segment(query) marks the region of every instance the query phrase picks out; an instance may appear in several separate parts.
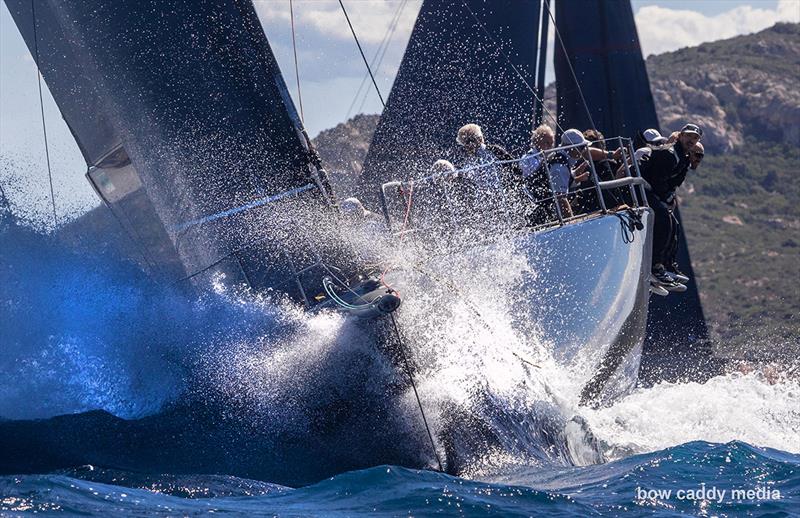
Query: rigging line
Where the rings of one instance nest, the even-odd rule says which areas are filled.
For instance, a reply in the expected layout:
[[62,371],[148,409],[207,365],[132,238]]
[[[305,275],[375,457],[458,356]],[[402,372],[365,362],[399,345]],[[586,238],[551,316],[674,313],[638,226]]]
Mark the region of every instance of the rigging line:
[[[393,25],[383,48],[377,61],[377,65],[374,68],[376,73],[378,73],[389,47],[389,45],[399,23],[402,12],[408,0],[404,0],[400,7],[398,14],[394,21]],[[368,91],[365,91],[358,109],[359,112],[362,112],[368,96]]]
[[591,124],[592,128],[597,129],[580,85],[571,62],[567,53],[567,51],[556,22],[549,5],[549,0],[543,0],[546,9],[551,20],[558,40],[561,48],[564,54],[565,59],[580,96],[584,109]]
[[432,435],[419,395],[413,376],[413,374],[406,354],[404,345],[394,314],[389,314],[398,342],[399,348],[404,364],[405,369],[410,381],[422,418],[431,446],[433,452],[437,461],[439,471],[444,472],[443,466]]
[[386,105],[371,69],[356,34],[347,12],[345,8],[342,0],[338,0],[353,36],[357,45],[359,51],[366,67],[381,103],[385,109]]
[[295,71],[299,105],[301,121],[304,125],[304,114],[301,90],[300,83],[298,62],[294,19],[293,12],[293,0],[289,0],[291,29]]
[[502,47],[486,28],[480,20],[467,4],[466,0],[462,0],[462,4],[485,34],[488,36],[491,41],[502,55],[508,64],[522,81],[523,83],[535,98],[542,106],[547,114],[553,121],[559,130],[563,133],[563,129],[559,124],[557,119],[544,104],[535,91],[528,82],[523,75],[514,64],[505,52]]
[[43,133],[47,168],[48,172],[50,195],[55,226],[57,227],[59,223],[57,214],[56,207],[52,174],[50,159],[45,116],[43,103],[42,82],[40,67],[40,60],[38,47],[37,24],[37,20],[35,10],[35,0],[31,0],[31,8],[33,27],[35,63],[37,70],[37,82]]
[[[383,58],[381,54],[385,44],[388,49],[388,41],[396,28],[399,21],[400,15],[408,0],[403,0],[394,14],[390,23],[389,28],[384,36],[382,41],[372,58],[371,65],[375,65],[376,61],[380,64]],[[345,119],[349,119],[350,115],[358,100],[361,96],[362,90],[369,76],[369,74],[365,72],[354,97],[348,109]],[[368,91],[368,90],[365,92],[364,99]],[[385,48],[383,52],[385,55]],[[380,60],[378,59],[380,54]]]

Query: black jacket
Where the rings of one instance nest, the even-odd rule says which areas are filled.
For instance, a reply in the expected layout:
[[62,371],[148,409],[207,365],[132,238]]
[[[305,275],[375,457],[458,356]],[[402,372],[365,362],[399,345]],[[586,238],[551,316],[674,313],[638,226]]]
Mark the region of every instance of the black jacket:
[[688,154],[679,141],[672,146],[662,149],[654,149],[648,161],[644,163],[641,169],[641,174],[650,185],[653,191],[660,199],[665,200],[671,196],[674,192],[684,181],[690,164]]

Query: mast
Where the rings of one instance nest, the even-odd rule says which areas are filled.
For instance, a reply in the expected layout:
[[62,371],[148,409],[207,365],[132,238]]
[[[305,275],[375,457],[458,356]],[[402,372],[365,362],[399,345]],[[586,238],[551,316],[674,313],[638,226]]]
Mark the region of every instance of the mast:
[[549,18],[547,10],[548,0],[543,0],[542,5],[541,25],[540,34],[538,57],[537,78],[536,82],[537,96],[541,102],[537,102],[534,120],[534,127],[537,127],[544,122],[543,118],[545,82],[545,75],[547,64],[547,47],[549,27]]

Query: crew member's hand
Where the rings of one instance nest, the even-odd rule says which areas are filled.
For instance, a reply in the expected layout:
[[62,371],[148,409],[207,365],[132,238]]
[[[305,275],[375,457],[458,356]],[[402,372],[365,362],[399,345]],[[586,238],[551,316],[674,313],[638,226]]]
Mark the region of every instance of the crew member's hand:
[[622,147],[619,147],[613,152],[612,157],[614,160],[618,160],[621,158],[622,154]]
[[577,174],[577,170],[576,169],[576,174],[572,175],[576,183],[581,183],[589,179],[589,173],[588,171],[582,172],[584,173]]
[[675,211],[678,206],[678,197],[675,195],[673,195],[668,203],[670,212],[671,211]]
[[572,171],[572,177],[576,183],[580,183],[587,180],[589,176],[588,170],[589,166],[588,162],[583,162]]

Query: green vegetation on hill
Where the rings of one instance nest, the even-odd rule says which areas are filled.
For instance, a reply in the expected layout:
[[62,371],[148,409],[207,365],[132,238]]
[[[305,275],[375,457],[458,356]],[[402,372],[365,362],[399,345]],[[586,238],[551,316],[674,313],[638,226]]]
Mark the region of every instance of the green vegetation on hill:
[[800,149],[786,145],[778,145],[754,141],[727,154],[708,156],[698,170],[691,173],[681,193],[683,220],[704,307],[719,354],[762,357],[766,354],[783,354],[790,350],[800,352],[800,197],[800,181],[796,178],[800,165]]
[[647,66],[662,127],[674,130],[687,121],[699,122],[706,131],[703,139],[707,157],[699,170],[690,174],[682,191],[682,217],[702,300],[719,355],[755,356],[800,353],[800,211],[800,96],[800,24],[780,23],[763,31],[650,57]]

